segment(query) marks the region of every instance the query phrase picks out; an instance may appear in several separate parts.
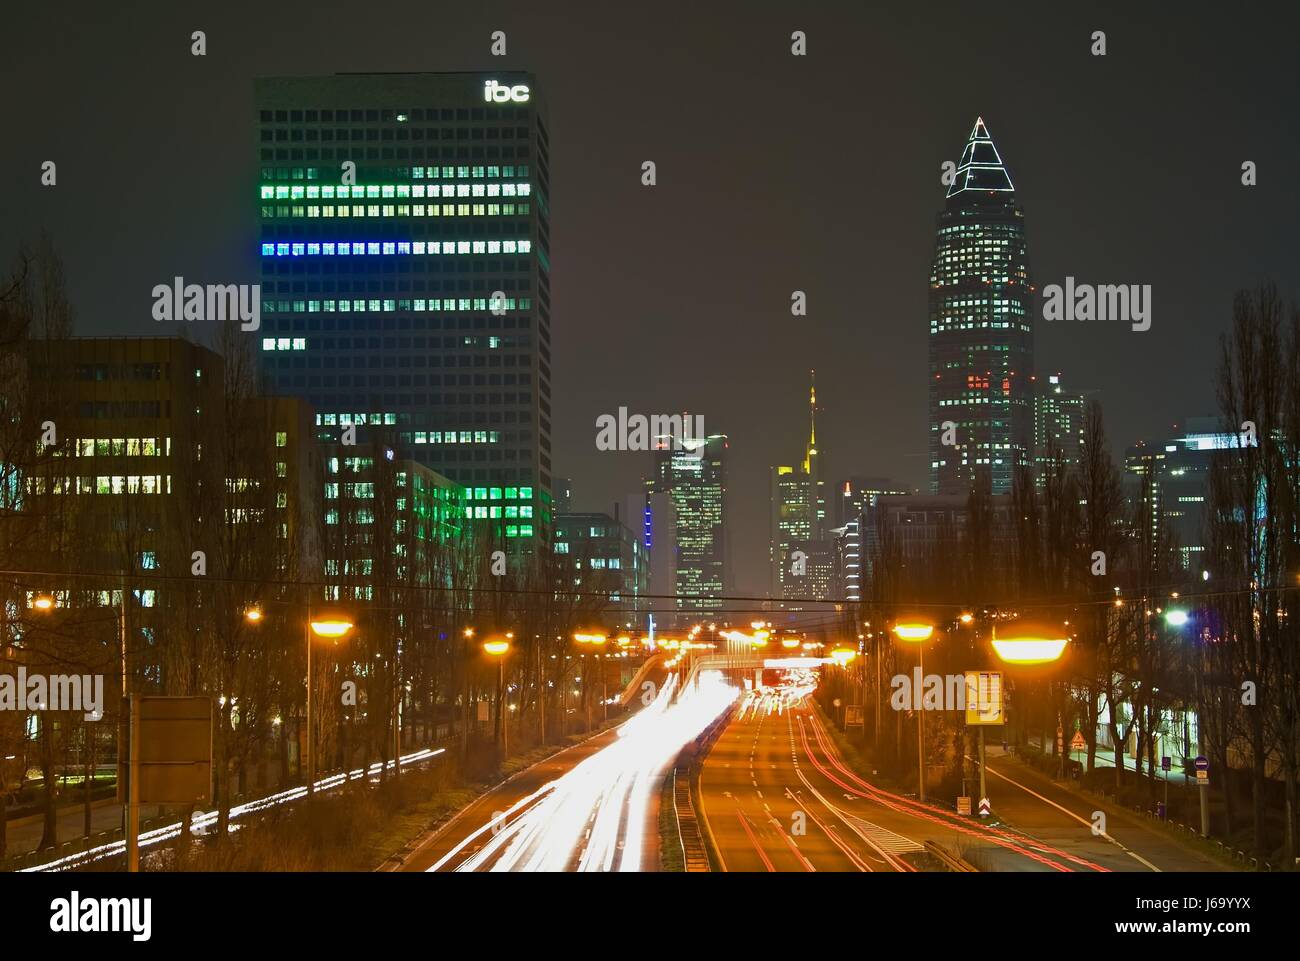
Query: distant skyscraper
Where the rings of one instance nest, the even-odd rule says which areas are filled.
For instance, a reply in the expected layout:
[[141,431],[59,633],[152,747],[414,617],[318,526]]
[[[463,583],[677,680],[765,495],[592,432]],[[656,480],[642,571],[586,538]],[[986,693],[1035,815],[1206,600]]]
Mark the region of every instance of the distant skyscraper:
[[395,426],[407,456],[466,487],[470,516],[491,522],[494,535],[525,542],[550,530],[551,510],[549,164],[546,113],[533,77],[525,72],[398,73],[269,78],[256,80],[263,366],[272,390],[311,401],[321,428]]
[[[931,494],[967,493],[977,475],[987,474],[993,494],[1010,491],[1016,466],[1030,462],[1033,433],[1032,388],[1033,342],[1032,302],[1023,212],[1016,201],[1013,184],[981,118],[975,123],[937,222],[937,236],[929,299],[929,449]],[[945,421],[955,425],[955,447],[943,443]]]
[[820,475],[820,453],[817,447],[815,420],[816,399],[814,378],[811,386],[809,403],[810,431],[804,458],[798,466],[773,466],[770,471],[770,522],[769,526],[770,596],[781,602],[781,607],[791,609],[790,601],[801,599],[824,600],[833,597],[834,546],[827,536],[827,504],[824,481]]
[[863,574],[865,567],[862,535],[864,513],[870,510],[881,495],[907,495],[911,493],[908,489],[885,478],[853,476],[836,483],[832,492],[829,535],[834,538],[836,563],[835,588],[845,600],[857,601],[862,599]]
[[1077,469],[1082,455],[1084,411],[1091,391],[1065,388],[1059,373],[1036,378],[1034,393],[1034,456],[1036,480],[1041,484],[1053,450],[1059,451],[1064,466]]
[[[704,441],[687,440],[676,450],[671,438],[655,438],[659,448],[654,451],[654,475],[646,481],[648,494],[665,493],[670,494],[675,518],[675,572],[674,591],[677,609],[719,609],[724,606],[721,597],[729,586],[725,520],[727,435],[711,435]],[[652,555],[659,546],[651,546]]]
[[[1241,456],[1240,435],[1226,429],[1220,417],[1204,416],[1187,418],[1184,435],[1139,443],[1126,450],[1123,483],[1125,498],[1131,515],[1142,519],[1136,535],[1151,546],[1162,544],[1168,538],[1184,569],[1191,571],[1203,570],[1209,562],[1205,558],[1211,470],[1218,461]],[[1157,553],[1153,548],[1147,555],[1155,562]]]

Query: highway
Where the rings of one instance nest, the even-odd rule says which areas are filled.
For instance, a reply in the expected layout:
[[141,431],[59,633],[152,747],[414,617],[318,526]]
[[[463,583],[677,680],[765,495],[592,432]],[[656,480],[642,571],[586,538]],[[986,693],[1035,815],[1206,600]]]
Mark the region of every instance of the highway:
[[[713,839],[724,871],[905,871],[942,869],[941,863],[924,849],[928,840],[986,870],[1071,872],[1145,868],[1106,838],[1092,837],[1090,827],[1036,799],[1029,800],[1039,811],[1033,831],[1006,820],[960,817],[951,808],[918,802],[914,796],[892,792],[863,778],[846,765],[817,714],[809,706],[807,689],[796,693],[748,693],[703,766],[700,781],[703,818]],[[1052,825],[1073,833],[1067,838],[1043,831]]]
[[657,801],[663,775],[683,748],[730,706],[738,693],[714,671],[700,676],[698,685],[675,700],[677,676],[672,674],[651,703],[617,728],[552,757],[484,795],[460,813],[408,858],[403,870],[442,871],[639,871],[657,869]]

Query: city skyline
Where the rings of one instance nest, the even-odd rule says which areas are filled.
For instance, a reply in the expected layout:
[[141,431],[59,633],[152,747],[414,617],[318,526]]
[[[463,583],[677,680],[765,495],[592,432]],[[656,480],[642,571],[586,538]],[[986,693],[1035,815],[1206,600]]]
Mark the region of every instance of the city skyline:
[[[508,3],[515,25],[506,57],[489,55],[490,15],[465,14],[457,36],[356,38],[342,57],[319,28],[273,10],[262,16],[305,42],[273,51],[242,42],[247,26],[211,10],[207,59],[190,58],[186,17],[165,11],[102,48],[88,36],[68,35],[65,61],[119,73],[125,84],[91,93],[53,78],[18,103],[16,121],[27,134],[0,162],[13,193],[0,236],[11,251],[34,223],[48,227],[65,256],[81,335],[201,333],[191,325],[158,324],[148,316],[148,290],[178,274],[207,282],[257,280],[253,254],[244,248],[250,183],[236,176],[253,149],[253,77],[382,69],[530,70],[542,78],[551,102],[556,195],[573,204],[556,226],[555,380],[569,385],[555,400],[553,470],[576,479],[576,508],[600,510],[638,488],[645,462],[639,455],[595,450],[595,418],[618,410],[697,411],[730,436],[738,586],[748,595],[766,592],[767,467],[803,439],[803,417],[785,399],[800,392],[807,368],[818,368],[828,477],[864,472],[918,487],[926,483],[926,402],[916,374],[925,352],[925,268],[933,252],[932,214],[942,201],[941,164],[958,161],[956,138],[982,115],[1013,164],[1018,192],[1032,199],[1030,233],[1036,286],[1080,280],[1153,284],[1156,322],[1144,334],[1104,321],[1037,323],[1038,366],[1100,391],[1117,453],[1140,437],[1165,435],[1174,421],[1213,409],[1205,385],[1234,290],[1268,275],[1295,289],[1295,265],[1283,252],[1298,188],[1285,173],[1286,144],[1297,139],[1294,112],[1268,108],[1285,85],[1271,84],[1279,38],[1259,24],[1234,20],[1212,39],[1188,26],[1111,10],[1102,19],[1121,46],[1096,59],[1078,39],[1099,25],[1082,14],[1038,11],[1038,39],[1017,64],[979,55],[999,43],[1013,12],[970,20],[961,36],[931,31],[923,20],[887,10],[876,27],[845,30],[837,17],[811,10],[800,24],[810,37],[812,57],[792,63],[783,41],[791,26],[783,14],[757,12],[739,24],[707,10],[692,15],[690,67],[646,73],[579,19],[559,43],[555,26]],[[841,63],[858,47],[866,51],[860,86],[902,92],[867,104],[833,95],[824,63]],[[100,154],[88,145],[109,135],[106,117],[134,143],[165,116],[167,133],[145,154]],[[924,48],[934,62],[979,64],[956,93],[895,51]],[[1158,112],[1131,109],[1129,92],[1150,71],[1175,85]],[[143,71],[158,56],[191,82],[152,86]],[[76,228],[84,215],[112,225],[116,243],[101,245]],[[725,232],[696,236],[675,229],[703,209]],[[42,188],[32,171],[50,157],[60,161],[58,187]],[[1205,84],[1197,64],[1227,56],[1239,65]],[[1208,150],[1179,145],[1209,119],[1217,133]],[[733,76],[753,76],[760,97],[726,97]],[[771,390],[733,389],[716,368],[724,347],[738,383]],[[808,293],[807,318],[789,316],[792,290]],[[1259,163],[1259,187],[1239,183],[1243,160]],[[57,118],[75,117],[90,137],[68,139]],[[1015,83],[1030,70],[1057,77],[1053,87]],[[711,154],[699,155],[675,137],[708,137]],[[658,185],[641,186],[640,164],[657,162]],[[642,378],[624,375],[644,355],[655,359]],[[642,264],[659,264],[668,283],[650,283]],[[1109,225],[1121,216],[1138,226],[1117,236]],[[668,18],[636,27],[672,34]],[[1202,210],[1222,211],[1232,220],[1208,222]],[[218,94],[195,97],[192,83]],[[459,37],[483,36],[477,49]]]

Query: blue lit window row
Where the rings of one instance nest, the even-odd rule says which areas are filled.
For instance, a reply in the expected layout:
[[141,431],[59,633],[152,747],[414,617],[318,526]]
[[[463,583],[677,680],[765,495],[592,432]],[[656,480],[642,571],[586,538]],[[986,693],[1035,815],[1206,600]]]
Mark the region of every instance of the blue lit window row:
[[431,185],[415,184],[325,185],[263,185],[259,187],[259,199],[362,199],[403,198],[504,197],[529,196],[532,188],[528,182],[470,183]]
[[474,241],[429,241],[369,242],[319,242],[261,243],[261,253],[263,257],[304,256],[444,255],[511,254],[527,254],[531,252],[531,240],[478,240]]
[[[289,300],[263,300],[262,313],[266,315],[291,313],[338,312],[430,312],[487,311],[489,307],[489,298],[423,299]],[[531,309],[531,298],[519,298],[507,297],[502,308],[508,311]],[[274,349],[304,349],[295,347],[291,348],[278,347]],[[488,343],[492,348],[499,345]]]

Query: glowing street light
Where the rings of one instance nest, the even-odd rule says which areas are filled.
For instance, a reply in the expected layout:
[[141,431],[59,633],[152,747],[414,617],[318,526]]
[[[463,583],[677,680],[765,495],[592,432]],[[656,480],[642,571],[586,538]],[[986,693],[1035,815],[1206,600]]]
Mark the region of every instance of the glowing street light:
[[58,605],[53,595],[43,594],[35,597],[31,605],[36,609],[42,612],[47,612],[53,609]]
[[507,634],[503,637],[492,637],[483,642],[482,648],[485,653],[497,659],[498,663],[498,685],[496,710],[497,714],[497,728],[501,738],[503,759],[507,750],[506,715],[504,708],[505,687],[504,680],[504,656],[510,651],[512,634]]
[[251,607],[244,612],[244,616],[247,621],[251,623],[258,623],[263,620],[264,615],[260,608],[255,607]]
[[1189,617],[1186,611],[1177,609],[1170,609],[1164,615],[1167,624],[1173,627],[1182,627],[1188,623]]
[[308,762],[308,794],[313,793],[316,776],[316,766],[313,719],[313,699],[312,695],[313,679],[312,634],[320,638],[331,639],[336,642],[347,635],[354,626],[351,620],[339,614],[328,614],[312,617],[309,612],[305,635],[307,651],[307,686],[306,709]]
[[1068,638],[1052,638],[1026,634],[1024,635],[999,638],[993,637],[991,643],[997,656],[1006,663],[1018,665],[1033,665],[1054,662],[1061,657],[1068,642]]
[[[932,637],[935,629],[931,622],[919,620],[904,620],[896,623],[893,629],[898,638],[906,642],[918,644],[918,667],[924,680],[924,643]],[[916,711],[918,734],[918,796],[921,801],[926,801],[925,783],[923,709]]]
[[903,621],[895,624],[894,632],[898,638],[904,641],[919,643],[929,640],[932,636],[935,629],[933,624],[921,621]]
[[331,615],[312,619],[309,623],[311,631],[318,637],[329,639],[338,639],[347,635],[354,626],[353,622],[344,617]]
[[962,624],[967,625],[971,624],[974,619],[974,615],[968,612],[963,612],[960,616],[960,620]]
[[836,648],[831,651],[830,656],[840,667],[844,667],[850,662],[854,660],[858,653],[850,648]]
[[574,640],[578,643],[583,644],[604,645],[608,639],[607,635],[603,633],[591,632],[579,632],[574,634]]

